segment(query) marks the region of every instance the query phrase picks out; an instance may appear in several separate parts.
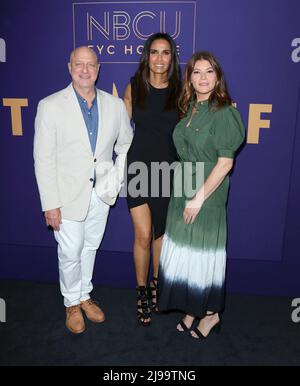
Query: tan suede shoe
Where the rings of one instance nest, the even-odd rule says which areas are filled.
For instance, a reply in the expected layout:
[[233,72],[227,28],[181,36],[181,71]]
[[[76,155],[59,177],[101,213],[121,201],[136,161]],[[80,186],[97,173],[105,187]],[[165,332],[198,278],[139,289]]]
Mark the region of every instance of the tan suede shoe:
[[81,310],[80,305],[74,305],[76,306],[66,307],[66,326],[71,332],[76,334],[81,333],[85,330],[85,325],[83,317]]
[[105,319],[105,314],[97,304],[96,302],[91,299],[88,299],[88,300],[81,302],[81,308],[85,313],[88,319],[96,323],[100,323],[104,321]]

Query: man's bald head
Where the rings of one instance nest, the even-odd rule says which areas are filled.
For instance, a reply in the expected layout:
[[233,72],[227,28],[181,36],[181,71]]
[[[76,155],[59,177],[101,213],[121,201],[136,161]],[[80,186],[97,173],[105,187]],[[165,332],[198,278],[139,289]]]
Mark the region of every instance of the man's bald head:
[[92,56],[94,61],[98,63],[98,59],[96,54],[92,49],[87,46],[81,46],[76,48],[71,52],[70,57],[70,63],[77,57],[83,55],[90,55]]
[[96,53],[90,48],[86,46],[82,46],[74,49],[70,55],[70,61],[68,64],[69,71],[72,78],[72,82],[75,89],[81,96],[84,91],[84,93],[89,92],[94,93],[95,84],[98,76],[100,65],[98,61]]

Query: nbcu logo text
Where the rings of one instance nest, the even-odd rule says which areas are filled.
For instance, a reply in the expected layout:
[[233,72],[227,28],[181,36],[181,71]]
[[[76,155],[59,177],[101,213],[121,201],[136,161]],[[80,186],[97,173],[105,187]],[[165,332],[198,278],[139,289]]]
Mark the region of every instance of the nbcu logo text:
[[121,3],[112,1],[103,3],[73,3],[73,32],[74,46],[87,45],[94,48],[98,54],[99,58],[102,63],[127,63],[138,62],[144,42],[155,32],[168,32],[176,42],[177,48],[180,53],[180,62],[185,63],[195,49],[195,3],[191,1],[184,2],[172,1],[144,1],[140,3],[134,2],[127,2]]

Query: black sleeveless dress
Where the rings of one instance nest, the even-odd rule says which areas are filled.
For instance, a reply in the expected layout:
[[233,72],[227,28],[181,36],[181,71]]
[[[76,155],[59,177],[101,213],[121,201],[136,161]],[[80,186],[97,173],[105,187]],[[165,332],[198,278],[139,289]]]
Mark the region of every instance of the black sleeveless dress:
[[[164,111],[165,102],[168,91],[168,88],[158,89],[150,85],[150,94],[146,97],[143,109],[137,107],[135,103],[136,97],[136,88],[133,78],[131,79],[132,101],[132,119],[134,123],[134,137],[130,148],[127,155],[127,202],[130,209],[147,203],[150,209],[154,228],[154,238],[156,239],[164,234],[168,206],[170,198],[170,194],[166,197],[166,191],[162,192],[162,179],[170,178],[170,193],[172,186],[172,172],[168,178],[160,172],[159,179],[155,179],[155,184],[159,184],[159,188],[153,186],[153,179],[151,182],[151,163],[157,163],[166,162],[170,164],[177,160],[177,155],[172,136],[174,129],[179,120],[179,113],[177,109]],[[147,178],[148,184],[148,189],[139,189],[142,193],[134,196],[130,190],[130,182],[140,174],[140,170],[137,169],[133,174],[129,167],[136,161],[142,162],[147,166],[148,174]],[[140,179],[138,189],[145,179]],[[153,195],[153,190],[150,183],[156,192]]]

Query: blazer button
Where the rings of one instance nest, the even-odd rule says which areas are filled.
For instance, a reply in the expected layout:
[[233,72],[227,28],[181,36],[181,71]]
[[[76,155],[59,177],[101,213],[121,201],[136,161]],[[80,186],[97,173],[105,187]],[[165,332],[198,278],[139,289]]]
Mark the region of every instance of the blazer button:
[[90,181],[93,182],[94,181],[93,178],[90,178]]
[[95,162],[98,160],[95,158],[94,161]]

